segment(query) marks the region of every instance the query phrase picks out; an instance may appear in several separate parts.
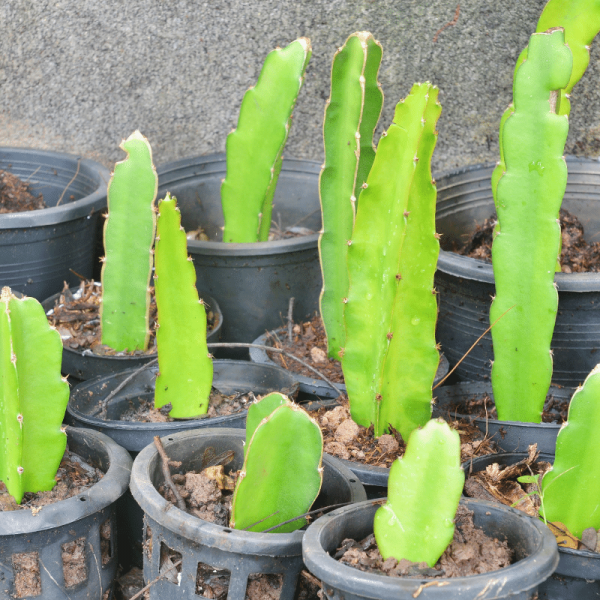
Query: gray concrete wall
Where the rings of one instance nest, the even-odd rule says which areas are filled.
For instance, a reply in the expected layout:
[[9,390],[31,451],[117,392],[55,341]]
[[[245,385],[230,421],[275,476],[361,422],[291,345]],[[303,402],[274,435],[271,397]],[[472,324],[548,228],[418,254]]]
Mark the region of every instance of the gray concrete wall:
[[[283,46],[302,34],[312,39],[313,54],[298,102],[286,155],[322,160],[321,125],[325,100],[329,94],[329,71],[333,53],[352,31],[370,30],[385,48],[380,78],[386,97],[381,127],[389,125],[396,102],[407,94],[413,82],[429,80],[439,86],[443,111],[439,123],[440,136],[434,158],[435,170],[497,159],[497,132],[500,116],[510,100],[513,66],[534,27],[545,0],[510,0],[501,3],[488,0],[462,0],[457,24],[443,30],[434,44],[436,31],[455,16],[456,0],[154,0],[3,0],[0,5],[0,145],[31,146],[68,151],[96,159],[109,166],[124,156],[117,144],[137,127],[150,139],[157,164],[188,156],[223,151],[226,135],[235,125],[243,92],[256,81],[264,56],[277,45]],[[600,151],[600,96],[598,92],[600,52],[596,46],[587,75],[575,90],[567,151],[596,156]]]

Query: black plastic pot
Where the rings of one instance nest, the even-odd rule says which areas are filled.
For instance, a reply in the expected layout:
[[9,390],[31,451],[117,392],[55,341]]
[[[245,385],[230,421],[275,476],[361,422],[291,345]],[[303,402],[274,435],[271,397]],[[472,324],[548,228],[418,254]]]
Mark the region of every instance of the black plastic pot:
[[[157,358],[156,352],[148,355],[130,356],[104,356],[94,354],[90,351],[81,351],[67,347],[63,347],[61,372],[76,382],[85,381],[100,376],[111,375],[129,369],[135,369]],[[217,317],[217,325],[207,335],[207,342],[217,342],[223,319],[220,308],[215,299],[209,296],[204,296],[204,300]],[[53,308],[61,293],[57,293],[43,301],[42,305],[46,313]],[[75,293],[79,288],[71,288],[71,293]]]
[[101,222],[100,213],[106,207],[107,187],[110,176],[109,170],[94,161],[67,154],[31,149],[0,147],[0,170],[6,170],[31,184],[32,192],[36,195],[42,193],[46,204],[49,208],[25,212],[0,214],[0,286],[9,286],[41,301],[63,285],[64,280],[75,285],[79,280],[75,272],[85,277],[91,277],[96,261],[96,242],[100,235]]
[[[436,225],[442,244],[435,281],[440,299],[440,305],[437,336],[452,366],[456,364],[489,325],[489,309],[495,290],[492,265],[449,251],[462,246],[467,236],[494,211],[490,180],[494,165],[476,165],[436,176],[438,195]],[[599,360],[600,338],[600,273],[558,273],[555,278],[559,294],[558,313],[552,343],[554,367],[553,383],[573,387],[580,385]],[[578,217],[584,226],[586,240],[597,241],[600,230],[600,162],[595,159],[567,157],[569,175],[563,207]],[[456,373],[463,380],[489,379],[490,363],[493,357],[491,336],[489,332],[459,366]]]
[[[249,575],[265,573],[283,576],[280,600],[293,600],[299,574],[303,567],[302,554],[303,531],[288,533],[257,533],[226,528],[195,518],[173,506],[158,493],[157,487],[163,483],[160,459],[155,447],[148,447],[138,455],[134,463],[131,487],[132,494],[145,512],[146,547],[151,550],[144,553],[144,579],[151,582],[159,575],[161,547],[165,546],[182,554],[182,562],[178,585],[161,579],[150,590],[150,600],[159,599],[192,598],[203,593],[196,589],[196,576],[199,564],[208,565],[218,571],[225,571],[230,574],[228,600],[244,600]],[[234,449],[235,457],[226,470],[239,469],[243,462],[244,431],[227,429],[215,430],[205,429],[182,433],[162,439],[166,452],[170,459],[183,462],[179,472],[201,468],[205,448],[212,447],[217,454]],[[318,508],[340,503],[362,501],[366,497],[363,488],[353,475],[336,460],[325,455],[323,459],[323,486],[313,508]]]
[[[559,564],[552,576],[540,585],[538,590],[539,600],[563,600],[567,599],[586,600],[597,600],[600,596],[600,554],[592,552],[559,547]],[[503,465],[513,464],[526,457],[526,453],[507,453],[481,457],[463,464],[466,473],[481,471],[494,462]],[[540,459],[549,462],[554,462],[554,455],[540,454]]]
[[[535,597],[538,585],[550,576],[558,563],[558,554],[554,537],[543,524],[514,509],[488,502],[466,499],[461,499],[461,503],[474,512],[474,523],[490,536],[506,541],[514,551],[517,562],[499,571],[469,577],[425,579],[409,579],[370,574],[340,563],[330,556],[345,538],[361,540],[373,532],[373,519],[378,506],[371,501],[338,509],[316,520],[306,532],[303,543],[303,556],[307,569],[322,581],[326,599],[332,600],[411,600],[417,597],[421,600],[463,599],[468,600],[483,598],[496,599],[507,598],[523,600]],[[421,587],[432,581],[445,584]]]
[[[434,409],[434,416],[463,418],[471,421],[478,426],[482,432],[486,432],[497,444],[500,449],[505,452],[524,452],[530,444],[537,443],[539,452],[554,455],[557,436],[561,426],[557,423],[527,423],[480,418],[476,418],[451,408],[452,405],[459,405],[469,399],[487,395],[493,400],[492,384],[483,382],[464,382],[453,386],[440,387],[436,391],[436,405]],[[575,390],[568,388],[561,388],[551,385],[550,391],[556,398],[569,400]]]
[[[35,516],[27,509],[9,512],[0,512],[0,600],[11,600],[16,597],[14,586],[13,555],[23,553],[37,553],[41,585],[41,597],[45,600],[79,600],[100,599],[106,591],[112,589],[117,567],[117,535],[115,502],[128,488],[132,462],[128,453],[106,436],[94,431],[67,427],[69,449],[105,472],[103,478],[90,488],[71,498],[43,507]],[[85,546],[87,579],[76,587],[65,588],[61,550],[62,544],[74,541],[85,537]],[[103,565],[100,538],[100,528],[108,519],[110,523],[110,557]]]
[[[223,220],[220,197],[220,186],[226,172],[225,154],[179,160],[159,167],[159,199],[168,191],[176,197],[181,211],[183,227],[189,232],[201,226],[211,241],[188,241],[188,250],[193,259],[197,274],[197,287],[201,295],[205,293],[218,298],[225,319],[220,338],[224,342],[250,342],[266,330],[273,329],[281,324],[281,315],[287,315],[290,297],[295,297],[295,316],[302,318],[318,310],[318,300],[321,288],[321,276],[317,244],[321,221],[318,187],[320,164],[312,161],[289,159],[284,160],[274,199],[273,220],[281,223],[281,228],[297,225],[317,232],[310,235],[280,241],[237,244],[221,243]],[[247,356],[247,350],[233,350],[219,354],[234,357]]]
[[[294,373],[300,385],[299,389],[301,394],[323,398],[337,398],[338,393],[324,381],[316,377],[310,377],[296,373]],[[265,350],[254,348],[249,348],[250,360],[257,363],[264,364],[277,364],[270,359]],[[440,381],[447,375],[449,368],[449,362],[442,353],[434,381],[434,385]],[[273,332],[267,332],[254,340],[254,344],[266,346],[272,346]],[[274,331],[280,338],[287,335],[287,329],[281,328]],[[345,393],[346,389],[345,384],[336,384],[339,389]]]

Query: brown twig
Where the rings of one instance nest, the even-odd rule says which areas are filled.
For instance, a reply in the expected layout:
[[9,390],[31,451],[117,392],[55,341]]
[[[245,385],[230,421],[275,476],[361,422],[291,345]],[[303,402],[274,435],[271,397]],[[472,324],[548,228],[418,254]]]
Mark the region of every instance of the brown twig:
[[169,458],[163,446],[159,436],[158,435],[153,438],[156,447],[162,460],[161,462],[163,474],[166,483],[169,487],[175,497],[177,508],[183,511],[186,511],[186,507],[185,502],[174,483],[171,477],[169,463]]
[[472,345],[468,350],[461,358],[453,368],[449,371],[447,375],[434,386],[433,386],[432,390],[434,390],[445,382],[461,363],[481,340],[492,328],[502,318],[511,310],[517,305],[513,305],[508,309],[486,329]]
[[161,579],[168,573],[182,564],[182,560],[178,560],[174,564],[145,586],[138,592],[129,599],[132,600],[136,600],[140,597],[151,587],[155,584]]
[[456,8],[455,14],[453,19],[441,27],[436,33],[432,41],[434,44],[437,40],[439,35],[448,27],[456,25],[457,22],[459,17],[460,11],[460,3],[459,3]]
[[289,302],[288,312],[287,319],[288,339],[290,344],[292,344],[293,338],[292,339],[293,327],[293,317],[294,297],[290,297]]
[[270,352],[273,352],[285,355],[289,358],[298,362],[311,371],[328,384],[333,390],[337,392],[339,396],[343,395],[342,391],[324,375],[316,369],[301,359],[296,356],[281,349],[263,345],[246,343],[209,343],[207,348],[255,348]]
[[79,158],[77,163],[77,167],[76,172],[63,191],[56,205],[57,206],[60,204],[67,190],[76,178],[79,172],[80,168],[80,166],[81,158]]
[[80,274],[71,268],[69,268],[70,273],[71,272],[84,282],[87,281],[88,278]]
[[441,582],[431,581],[427,583],[420,585],[417,589],[412,595],[413,598],[417,598],[425,588],[431,587],[433,586],[440,587],[444,586],[449,585],[450,582]]

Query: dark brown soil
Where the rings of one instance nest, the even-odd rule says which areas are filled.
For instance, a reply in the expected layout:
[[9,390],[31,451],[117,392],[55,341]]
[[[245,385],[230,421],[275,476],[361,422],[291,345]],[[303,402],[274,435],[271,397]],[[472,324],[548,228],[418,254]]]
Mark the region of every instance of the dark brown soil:
[[[115,352],[111,347],[101,344],[101,327],[99,313],[101,301],[101,284],[86,280],[81,282],[79,289],[75,294],[71,294],[66,284],[52,311],[48,313],[48,321],[59,331],[65,347],[82,352],[87,352],[98,355],[111,356],[135,356],[156,354],[155,334],[157,313],[153,286],[151,290],[151,299],[149,319],[150,323],[150,337],[147,351],[138,350],[131,352]],[[218,325],[218,315],[207,306],[207,326],[209,332]]]
[[[497,411],[493,400],[486,394],[471,397],[461,402],[450,403],[446,409],[447,413],[451,415],[456,413],[480,418],[497,419]],[[568,413],[569,401],[562,398],[555,398],[553,394],[549,393],[546,399],[542,415],[542,423],[557,423],[561,424],[566,422]]]
[[0,214],[5,213],[23,212],[47,208],[41,193],[37,198],[30,192],[30,184],[21,180],[16,176],[9,172],[0,170]]
[[[244,393],[238,393],[230,395],[224,395],[214,388],[212,388],[209,400],[209,406],[207,414],[204,418],[208,418],[220,416],[225,416],[238,413],[244,410],[248,409],[249,405],[257,399],[252,392]],[[168,416],[171,409],[170,404],[164,406],[159,409],[154,408],[154,404],[152,400],[148,400],[140,399],[139,406],[130,408],[122,414],[120,420],[124,421],[143,422],[172,422],[176,420]]]
[[[347,399],[342,399],[339,406],[332,409],[324,408],[320,409],[313,414],[320,426],[324,440],[324,451],[339,458],[373,466],[389,468],[395,459],[404,455],[405,444],[401,436],[398,432],[383,435],[377,439],[373,436],[373,427],[366,428],[358,425],[351,419]],[[484,435],[478,428],[468,421],[464,420],[449,420],[449,425],[459,433],[461,440],[461,461],[463,462],[473,457],[498,452],[495,443]]]
[[489,573],[511,565],[512,552],[506,541],[502,541],[486,536],[481,529],[476,528],[473,523],[473,512],[459,505],[455,519],[455,531],[453,540],[433,569],[429,568],[426,563],[416,563],[406,560],[398,561],[392,557],[384,561],[376,545],[375,538],[372,534],[360,542],[350,539],[344,540],[333,557],[343,563],[363,571],[374,574],[408,578],[461,577]]
[[[600,272],[600,242],[590,243],[583,238],[584,230],[583,226],[577,217],[561,208],[560,217],[561,233],[562,237],[561,264],[561,271],[566,273],[579,272]],[[463,247],[457,250],[459,254],[464,255],[491,263],[491,251],[493,231],[497,221],[497,217],[495,213],[478,226]]]

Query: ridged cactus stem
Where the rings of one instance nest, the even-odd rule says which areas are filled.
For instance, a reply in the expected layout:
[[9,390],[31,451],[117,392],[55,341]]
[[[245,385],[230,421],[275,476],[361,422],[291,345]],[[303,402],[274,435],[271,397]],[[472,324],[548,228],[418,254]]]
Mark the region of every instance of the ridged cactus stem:
[[[273,394],[261,400],[267,408],[277,407],[254,428],[247,431],[251,438],[246,440],[246,451],[244,463],[235,487],[232,507],[231,528],[263,531],[307,512],[317,497],[322,483],[322,464],[323,441],[319,426],[300,408],[284,398],[284,404],[279,404],[281,397],[272,399]],[[301,518],[274,529],[275,533],[285,533],[297,530],[306,524],[306,518]],[[261,519],[267,519],[255,525]]]
[[108,215],[104,229],[104,241],[105,255],[102,271],[102,293],[101,316],[102,343],[118,351],[147,350],[150,334],[149,328],[150,280],[153,259],[151,253],[155,232],[154,202],[157,191],[158,179],[152,160],[151,148],[146,138],[136,131],[119,146],[129,155],[125,160],[117,163],[108,186]]
[[567,85],[571,73],[572,55],[565,43],[563,30],[556,30],[548,33],[533,34],[530,39],[528,55],[516,74],[514,88],[514,111],[505,121],[503,131],[503,153],[506,167],[497,184],[497,206],[499,227],[493,242],[492,253],[496,290],[490,313],[490,322],[498,320],[492,331],[495,358],[492,369],[494,396],[500,419],[540,423],[542,410],[552,375],[552,361],[550,346],[557,310],[558,296],[553,280],[560,241],[560,228],[557,218],[566,186],[567,170],[563,155],[568,129],[568,117],[557,115],[558,91]]
[[439,359],[435,338],[437,305],[433,282],[439,251],[439,243],[435,229],[436,189],[431,176],[430,164],[437,137],[436,124],[442,108],[437,101],[438,89],[429,83],[413,85],[410,95],[397,105],[393,123],[379,143],[375,160],[359,200],[354,232],[348,252],[349,292],[345,307],[346,341],[342,361],[352,417],[360,426],[374,425],[375,436],[381,436],[391,424],[406,440],[413,429],[426,423],[431,415],[432,386]]
[[600,410],[600,364],[587,377],[582,387],[577,389],[570,402],[567,422],[562,427],[557,437],[555,459],[552,469],[545,474],[542,481],[543,507],[543,516],[550,521],[559,521],[565,524],[572,534],[580,538],[583,530],[589,527],[600,530],[600,511],[598,505],[600,494]]
[[374,523],[374,533],[379,550],[384,559],[392,557],[399,561],[404,559],[416,562],[426,562],[430,567],[434,566],[452,540],[454,533],[454,519],[464,484],[464,473],[460,465],[460,435],[450,428],[447,423],[440,419],[429,421],[424,428],[415,430],[410,436],[404,456],[393,463],[389,474],[387,503],[376,511]]
[[323,280],[323,287],[320,298],[320,309],[327,336],[329,357],[339,359],[339,353],[345,344],[344,308],[343,299],[348,296],[347,250],[354,224],[356,200],[368,175],[375,157],[373,137],[383,104],[383,95],[377,77],[382,55],[382,47],[369,32],[359,32],[350,36],[334,56],[331,77],[331,93],[325,109],[324,128],[325,161],[320,175],[319,186],[322,214],[322,229],[319,241],[319,250]]
[[155,407],[159,408],[170,403],[172,408],[168,415],[174,418],[193,418],[207,413],[213,376],[213,367],[206,340],[207,323],[205,306],[199,298],[195,284],[196,274],[192,260],[187,253],[187,238],[181,223],[181,216],[174,197],[168,194],[158,205],[157,234],[155,248],[155,273],[154,277],[158,327],[156,334],[159,366],[160,373],[155,384]]
[[267,55],[256,86],[247,90],[242,102],[237,128],[228,135],[226,144],[227,172],[221,188],[221,197],[225,223],[223,241],[239,243],[267,241],[271,222],[272,201],[282,162],[282,154],[290,129],[293,109],[304,79],[304,74],[311,55],[311,47],[309,38],[299,38],[283,49],[278,48]]
[[62,344],[59,333],[49,326],[44,309],[34,298],[17,299],[8,288],[3,288],[0,300],[0,478],[18,504],[25,493],[51,490],[56,483],[55,476],[66,447],[67,436],[62,429],[62,423],[69,396],[69,385],[61,376]]

